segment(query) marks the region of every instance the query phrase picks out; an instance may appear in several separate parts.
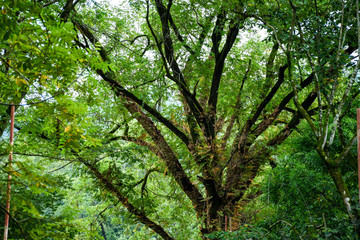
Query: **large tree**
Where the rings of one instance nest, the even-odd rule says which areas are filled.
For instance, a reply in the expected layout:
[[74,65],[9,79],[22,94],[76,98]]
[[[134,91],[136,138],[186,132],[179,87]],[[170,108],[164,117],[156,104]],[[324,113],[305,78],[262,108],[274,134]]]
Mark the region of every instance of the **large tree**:
[[[359,44],[353,40],[357,32],[351,27],[342,41],[342,52],[337,51],[334,41],[344,28],[338,28],[336,23],[343,21],[341,11],[349,11],[348,20],[349,26],[353,26],[355,10],[351,12],[353,1],[334,3],[330,1],[312,2],[270,1],[223,2],[191,1],[130,1],[112,9],[94,2],[68,0],[64,1],[37,1],[33,7],[39,9],[39,17],[44,11],[49,14],[39,26],[49,37],[58,32],[61,36],[48,41],[55,53],[70,57],[63,67],[79,66],[87,70],[74,86],[68,86],[74,82],[64,80],[70,76],[60,77],[67,85],[56,87],[58,76],[46,77],[46,91],[54,95],[51,100],[22,111],[32,117],[17,127],[25,133],[31,127],[36,126],[37,130],[26,136],[42,142],[45,146],[32,154],[62,154],[79,162],[89,170],[96,181],[119,202],[139,221],[165,239],[175,239],[174,231],[159,215],[161,206],[160,202],[144,204],[145,200],[155,201],[151,194],[146,192],[152,174],[167,181],[176,182],[175,188],[187,197],[186,205],[190,202],[199,222],[202,235],[219,230],[226,230],[240,223],[232,220],[237,204],[247,200],[244,196],[261,167],[268,162],[275,166],[270,157],[272,149],[281,144],[294,130],[304,115],[308,118],[322,108],[311,108],[322,86],[326,92],[326,82],[321,86],[313,83],[319,76],[316,67],[323,68],[324,77],[332,72],[331,64],[334,56],[344,59],[335,70],[346,69],[350,56]],[[136,158],[142,153],[143,163],[130,164],[131,155]],[[318,52],[316,63],[309,61],[308,51]],[[119,152],[127,142],[141,147]],[[59,56],[50,59],[46,66],[58,66],[53,61],[66,58]],[[134,170],[134,165],[145,172],[145,177],[138,180],[139,172]],[[263,37],[254,37],[251,33],[262,31]],[[3,57],[3,65],[11,66],[5,56],[6,50]],[[39,46],[47,46],[45,35]],[[296,109],[309,110],[306,116]],[[319,29],[322,22],[328,29]],[[17,21],[25,21],[20,14]],[[292,100],[296,96],[296,108]],[[66,69],[61,69],[61,73],[67,73]]]

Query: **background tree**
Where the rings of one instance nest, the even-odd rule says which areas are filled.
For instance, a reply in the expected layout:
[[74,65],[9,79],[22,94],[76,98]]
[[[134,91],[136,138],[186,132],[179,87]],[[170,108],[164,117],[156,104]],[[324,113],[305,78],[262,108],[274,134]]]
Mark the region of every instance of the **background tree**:
[[[342,198],[350,219],[359,238],[360,237],[359,220],[358,213],[351,199],[350,192],[344,180],[340,170],[340,164],[348,154],[352,146],[356,139],[356,132],[348,141],[345,137],[341,126],[343,118],[350,107],[354,99],[360,92],[355,80],[358,70],[358,64],[352,62],[353,56],[348,56],[347,51],[354,48],[351,41],[357,38],[357,45],[360,41],[360,30],[359,5],[358,1],[337,3],[331,7],[339,9],[339,18],[335,19],[331,17],[324,19],[315,19],[312,25],[301,24],[302,14],[302,9],[298,3],[289,1],[289,11],[292,17],[291,26],[288,32],[289,39],[286,45],[283,49],[287,56],[288,67],[288,76],[293,88],[295,95],[294,101],[299,111],[309,124],[316,138],[316,150],[324,163],[336,187],[338,192]],[[292,53],[292,40],[297,37],[300,41],[300,46],[296,47],[304,54],[312,71],[314,72],[315,80],[314,82],[317,101],[318,114],[318,118],[314,121],[307,110],[303,108],[298,100],[298,96],[296,83],[293,79],[294,74],[301,74],[300,69],[296,69],[293,57],[297,55]],[[340,138],[343,148],[335,153],[331,151],[335,143],[336,134]],[[315,16],[320,16],[321,6],[313,5]],[[323,47],[329,47],[331,43],[338,47],[331,48],[331,54],[329,57],[329,51]],[[356,7],[356,14],[352,15],[353,3]],[[310,31],[315,33],[315,40],[313,34],[308,34]],[[276,37],[281,45],[280,41],[276,32]],[[299,32],[297,36],[294,35],[295,31]],[[356,56],[359,57],[359,49]],[[333,30],[333,34],[329,33]]]
[[[296,133],[282,145],[277,154],[277,167],[271,171],[267,178],[266,182],[261,187],[265,195],[261,197],[266,206],[273,206],[267,209],[273,214],[262,221],[258,221],[259,225],[267,228],[271,227],[271,232],[276,233],[283,238],[289,237],[294,238],[299,238],[299,234],[305,239],[356,239],[356,234],[353,230],[353,227],[343,203],[334,183],[330,176],[326,167],[316,152],[316,140],[309,126],[305,122],[298,128],[301,133]],[[357,194],[357,167],[356,148],[353,147],[345,160],[340,163],[339,170],[354,199]],[[355,120],[354,107],[348,117],[344,117],[343,123],[343,128],[346,138],[351,138],[356,124]],[[330,151],[334,154],[343,148],[338,137]]]

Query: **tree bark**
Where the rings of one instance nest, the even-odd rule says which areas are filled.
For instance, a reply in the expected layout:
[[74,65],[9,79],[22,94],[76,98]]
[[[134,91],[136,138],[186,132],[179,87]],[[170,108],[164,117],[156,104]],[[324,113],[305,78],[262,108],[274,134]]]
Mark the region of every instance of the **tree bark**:
[[330,166],[327,163],[328,170],[330,175],[332,179],[335,184],[336,188],[342,199],[343,203],[346,208],[349,217],[352,223],[355,232],[356,232],[358,239],[360,239],[360,225],[359,216],[357,211],[355,208],[355,204],[351,199],[351,197],[348,189],[346,183],[345,183],[341,174],[338,167]]

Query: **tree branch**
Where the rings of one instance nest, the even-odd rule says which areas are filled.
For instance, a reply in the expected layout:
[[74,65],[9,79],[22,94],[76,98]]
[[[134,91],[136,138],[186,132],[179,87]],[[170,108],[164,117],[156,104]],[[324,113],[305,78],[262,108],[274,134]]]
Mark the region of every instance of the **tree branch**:
[[243,77],[241,85],[239,90],[234,108],[234,112],[231,117],[230,120],[230,121],[227,127],[224,135],[222,139],[222,148],[226,148],[225,147],[230,136],[235,122],[237,117],[238,117],[240,105],[241,103],[241,96],[242,90],[244,86],[245,81],[247,78],[251,68],[251,59],[249,59],[248,67]]
[[111,138],[107,141],[115,141],[119,139],[126,141],[132,142],[140,146],[147,147],[149,150],[162,159],[163,157],[161,154],[160,150],[155,146],[154,145],[139,138],[132,137],[128,136],[116,136]]
[[164,228],[147,217],[145,212],[139,209],[130,203],[126,197],[119,191],[117,187],[113,186],[115,185],[109,181],[99,170],[95,168],[93,164],[91,164],[83,159],[78,155],[77,156],[79,161],[83,163],[94,175],[104,186],[107,190],[109,190],[112,194],[116,196],[116,197],[129,212],[135,216],[140,222],[154,231],[162,237],[163,239],[168,240],[175,240],[163,229]]
[[340,164],[341,162],[349,152],[351,148],[355,142],[357,137],[357,133],[356,132],[348,143],[343,149],[343,150],[340,154],[335,160],[336,164]]
[[[298,110],[293,116],[292,118],[287,124],[281,131],[278,135],[272,139],[267,143],[267,146],[272,147],[276,146],[282,143],[293,131],[300,122],[300,120],[302,116]],[[308,110],[317,97],[316,91],[312,91],[302,103],[302,107],[306,110]],[[316,112],[311,113],[316,115]]]
[[168,144],[161,133],[157,128],[152,120],[143,113],[136,104],[128,100],[124,105],[128,110],[137,120],[142,126],[145,130],[150,136],[159,149],[161,153],[162,158],[168,167],[169,171],[185,193],[191,201],[197,213],[201,215],[204,209],[203,203],[204,204],[202,195],[195,185],[191,182],[189,178],[186,174],[176,156],[172,149]]
[[61,21],[66,22],[68,19],[71,12],[72,11],[73,11],[77,3],[79,3],[79,0],[76,0],[74,3],[74,0],[67,0],[67,1],[60,16]]
[[214,54],[216,58],[219,54],[219,46],[221,41],[222,35],[223,34],[221,34],[224,28],[225,20],[226,16],[226,12],[224,10],[220,10],[220,12],[217,16],[217,18],[213,32],[211,37],[213,46],[212,47],[211,52],[214,53]]
[[60,0],[53,0],[53,1],[46,3],[42,6],[42,8],[46,7],[55,3],[59,1]]
[[200,126],[205,128],[205,135],[210,137],[210,129],[203,113],[203,109],[193,94],[191,94],[189,90],[186,82],[178,64],[174,56],[174,49],[169,26],[169,11],[171,10],[166,8],[161,0],[155,0],[156,6],[161,23],[164,43],[165,57],[171,69],[174,76],[167,76],[176,83],[179,89],[196,120],[199,125]]
[[9,215],[9,216],[16,224],[20,230],[22,235],[24,239],[25,240],[27,240],[27,236],[25,232],[22,228],[18,221],[4,208],[0,205],[0,209],[4,212]]
[[237,36],[239,32],[239,26],[236,19],[230,22],[230,27],[228,31],[226,40],[223,48],[220,54],[215,54],[215,65],[210,92],[210,96],[208,102],[210,108],[209,121],[210,134],[214,139],[215,135],[215,126],[217,107],[218,96],[218,92],[225,63],[226,58],[232,47],[235,42]]
[[[14,152],[13,154],[16,155],[26,156],[37,157],[47,158],[56,160],[65,161],[69,161],[70,163],[74,161],[74,160],[67,159],[58,157],[43,155],[39,154],[25,153]],[[45,139],[48,140],[50,139]]]
[[245,145],[248,145],[252,143],[258,135],[260,135],[276,118],[280,113],[291,98],[286,101],[286,104],[282,101],[278,107],[274,110],[272,114],[270,114],[268,118],[264,119],[252,133],[254,135],[250,140],[248,137],[251,132],[251,129],[268,103],[269,103],[284,81],[285,77],[284,73],[287,68],[287,65],[283,65],[285,66],[280,67],[278,80],[269,93],[261,103],[254,114],[252,118],[247,121],[241,133],[238,133],[238,137],[235,138],[233,145],[233,151],[245,151]]
[[174,31],[175,34],[178,39],[183,45],[186,50],[192,55],[195,55],[196,53],[197,52],[193,51],[189,45],[187,45],[184,39],[180,33],[174,22],[171,14],[169,12],[169,21],[171,26]]
[[[137,97],[132,93],[126,90],[123,86],[118,83],[112,75],[115,75],[110,69],[108,73],[106,73],[101,69],[95,69],[99,76],[111,86],[117,96],[130,98],[136,103],[143,108],[153,116],[160,122],[162,123],[171,131],[177,136],[188,146],[189,144],[189,140],[187,136],[181,131],[169,120],[161,115],[158,111],[151,107],[146,103],[142,100]],[[90,31],[86,26],[76,21],[73,21],[74,23],[84,34],[94,46],[99,44],[98,40]],[[105,62],[111,62],[105,50],[102,46],[97,46],[100,55]]]

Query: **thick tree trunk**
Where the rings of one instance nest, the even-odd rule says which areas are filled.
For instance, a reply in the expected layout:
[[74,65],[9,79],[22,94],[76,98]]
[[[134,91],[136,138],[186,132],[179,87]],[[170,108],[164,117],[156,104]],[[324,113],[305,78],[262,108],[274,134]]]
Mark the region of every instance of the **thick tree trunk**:
[[[234,230],[233,225],[234,222],[232,220],[236,213],[235,207],[238,205],[234,204],[232,199],[227,199],[223,197],[220,204],[218,204],[218,208],[216,213],[211,213],[212,204],[208,202],[207,205],[207,210],[208,211],[204,212],[204,216],[206,216],[203,221],[203,226],[206,226],[201,229],[201,232],[204,240],[208,239],[206,236],[209,234],[219,231],[230,231]],[[214,240],[220,240],[223,238],[214,238]],[[235,229],[236,231],[236,226]]]

